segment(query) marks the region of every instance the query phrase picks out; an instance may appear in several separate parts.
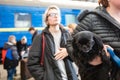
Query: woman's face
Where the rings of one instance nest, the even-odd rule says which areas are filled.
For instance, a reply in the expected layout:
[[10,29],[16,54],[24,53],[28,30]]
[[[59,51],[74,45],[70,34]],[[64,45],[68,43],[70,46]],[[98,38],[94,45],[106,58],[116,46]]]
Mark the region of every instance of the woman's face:
[[111,6],[113,6],[119,9],[120,9],[120,0],[109,0],[110,7]]
[[59,24],[60,24],[60,19],[61,21],[60,17],[60,13],[55,9],[50,9],[47,14],[47,24],[50,26],[55,26]]
[[68,31],[71,35],[73,33],[73,29],[68,27]]

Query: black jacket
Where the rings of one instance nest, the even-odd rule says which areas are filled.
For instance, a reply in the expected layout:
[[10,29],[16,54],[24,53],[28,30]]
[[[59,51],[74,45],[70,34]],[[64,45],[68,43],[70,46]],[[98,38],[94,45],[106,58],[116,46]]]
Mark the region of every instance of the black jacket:
[[[114,48],[117,55],[120,56],[120,24],[113,18],[109,15],[104,7],[97,7],[95,10],[91,11],[89,11],[87,10],[82,13],[78,16],[78,22],[79,22],[75,30],[74,31],[73,37],[77,32],[78,32],[86,30],[89,31],[96,33],[97,35],[101,37],[104,44],[107,44]],[[111,73],[112,72],[111,74],[112,78],[111,80],[119,80],[120,78],[120,68],[118,68],[113,62],[112,66],[111,71],[112,69]],[[67,52],[72,53],[72,48],[70,44],[72,43],[70,42],[72,41],[68,40],[68,46],[67,44],[68,50],[69,51]],[[82,74],[81,72],[80,74]],[[72,57],[72,54],[71,55]]]
[[[28,61],[28,68],[33,77],[37,80],[62,80],[62,78],[59,68],[55,59],[54,60],[55,46],[54,42],[53,37],[49,31],[48,30],[49,27],[47,27],[41,32],[44,33],[45,37],[45,45],[46,43],[45,47],[44,60],[44,64],[42,67],[40,64],[41,50],[42,52],[41,48],[42,50],[41,45],[42,45],[41,40],[41,35],[38,35],[33,42],[32,46],[30,50]],[[77,80],[77,77],[72,65],[71,60],[70,62],[70,58],[69,56],[64,59],[67,75],[68,77],[68,80]],[[66,47],[66,42],[69,36],[70,36],[68,32],[62,28],[60,28],[62,32],[60,47]]]
[[38,31],[36,30],[32,37],[32,43],[33,41],[36,35],[37,36],[38,35]]
[[80,31],[86,30],[91,31],[99,35],[102,39],[105,45],[106,44],[107,44],[113,47],[115,50],[120,51],[120,23],[119,23],[113,18],[109,15],[104,7],[97,7],[94,11],[90,11],[89,13],[89,11],[85,11],[81,14],[79,15],[78,19],[79,23],[75,30],[75,34],[76,33]]

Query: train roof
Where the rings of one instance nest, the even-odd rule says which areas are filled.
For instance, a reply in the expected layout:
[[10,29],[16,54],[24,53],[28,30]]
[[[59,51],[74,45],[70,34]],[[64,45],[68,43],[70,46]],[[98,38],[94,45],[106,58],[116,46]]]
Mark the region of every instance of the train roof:
[[79,1],[74,1],[60,0],[61,1],[57,0],[0,0],[0,4],[6,5],[10,5],[23,6],[29,6],[44,7],[48,7],[50,5],[56,5],[60,7],[60,8],[64,8],[77,9],[94,9],[97,5],[98,7],[98,3],[93,2]]

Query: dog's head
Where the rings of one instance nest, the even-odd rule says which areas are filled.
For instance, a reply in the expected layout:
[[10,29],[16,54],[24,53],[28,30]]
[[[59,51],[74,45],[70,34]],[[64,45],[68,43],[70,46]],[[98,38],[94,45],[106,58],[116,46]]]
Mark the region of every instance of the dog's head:
[[100,53],[101,50],[102,52],[103,47],[103,43],[100,37],[99,37],[93,33],[89,31],[83,31],[79,32],[75,35],[73,37],[73,43],[72,41],[73,48],[76,54],[77,53],[79,52],[80,54],[85,56],[86,57],[90,58],[91,56],[91,58]]
[[94,37],[92,33],[87,31],[82,31],[84,32],[80,32],[74,36],[76,37],[74,38],[78,38],[76,39],[76,43],[80,51],[87,53],[88,52],[91,50],[95,43],[95,42],[93,38]]
[[[102,67],[101,70],[101,71],[96,68],[90,68],[92,67],[88,66],[89,62],[93,60],[93,58],[94,60],[96,56],[100,56],[102,61],[105,64],[101,65],[106,67],[104,67],[105,70],[111,69],[110,68],[111,63],[110,60],[106,55],[103,49],[103,43],[100,37],[99,37],[95,34],[91,32],[87,31],[82,31],[78,33],[73,36],[73,42],[72,40],[73,50],[73,58],[75,62],[78,66],[79,68],[79,72],[81,75],[81,79],[88,80],[86,79],[92,80],[96,80],[96,74],[98,78],[99,77],[100,80],[104,79],[100,76],[104,76],[105,80],[107,79],[106,75],[104,75],[104,73],[106,74],[106,72],[102,71],[103,69]],[[92,73],[92,77],[91,75]],[[92,71],[94,72],[91,72]]]

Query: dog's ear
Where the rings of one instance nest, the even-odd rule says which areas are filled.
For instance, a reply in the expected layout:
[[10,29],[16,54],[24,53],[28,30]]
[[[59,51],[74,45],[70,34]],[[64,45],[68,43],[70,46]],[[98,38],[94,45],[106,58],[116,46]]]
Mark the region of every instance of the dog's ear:
[[78,57],[77,53],[79,52],[78,45],[77,47],[77,42],[75,37],[74,36],[72,41],[73,51],[73,55],[74,57]]
[[103,48],[103,44],[102,40],[98,35],[94,34],[92,35],[94,35],[93,38],[95,42],[96,45],[98,45],[98,48],[102,50]]

